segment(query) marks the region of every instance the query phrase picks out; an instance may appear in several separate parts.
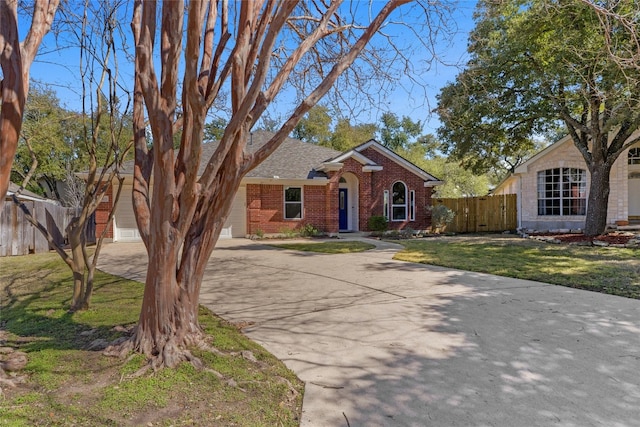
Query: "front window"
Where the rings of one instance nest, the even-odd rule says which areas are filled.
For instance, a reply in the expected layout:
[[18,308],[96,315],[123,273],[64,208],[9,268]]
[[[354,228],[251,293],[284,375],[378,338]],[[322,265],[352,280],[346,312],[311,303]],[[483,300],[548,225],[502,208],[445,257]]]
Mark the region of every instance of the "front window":
[[284,190],[284,219],[302,219],[302,187],[286,187]]
[[640,164],[640,147],[634,147],[636,148],[631,148],[628,152],[628,164],[633,165],[635,165]]
[[572,168],[555,168],[538,172],[538,215],[561,215],[566,216],[586,214],[586,171],[582,169]]
[[396,182],[392,187],[392,204],[391,208],[392,212],[392,221],[403,221],[407,219],[407,192],[405,184],[401,182]]

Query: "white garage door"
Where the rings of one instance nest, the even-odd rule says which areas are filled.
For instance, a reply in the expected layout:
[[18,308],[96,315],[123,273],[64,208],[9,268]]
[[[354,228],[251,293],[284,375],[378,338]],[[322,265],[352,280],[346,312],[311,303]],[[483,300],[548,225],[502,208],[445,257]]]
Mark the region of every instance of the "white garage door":
[[228,218],[220,235],[220,238],[242,237],[242,238],[246,237],[246,187],[240,187],[236,195]]
[[[138,230],[134,215],[131,197],[132,191],[132,185],[125,184],[123,187],[122,196],[116,209],[114,230],[115,232],[115,241],[126,242],[142,241]],[[220,238],[242,237],[246,237],[246,187],[240,187],[235,197],[230,214],[220,235]]]
[[132,200],[132,184],[124,184],[120,198],[116,209],[114,223],[114,241],[129,242],[142,241],[138,229],[134,214]]

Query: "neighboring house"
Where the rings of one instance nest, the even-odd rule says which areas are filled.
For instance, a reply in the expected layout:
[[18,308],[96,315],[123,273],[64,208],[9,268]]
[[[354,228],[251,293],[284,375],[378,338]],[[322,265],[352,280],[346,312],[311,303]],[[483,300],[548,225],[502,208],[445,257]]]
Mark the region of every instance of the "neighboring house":
[[[522,229],[537,230],[583,229],[585,224],[588,196],[590,185],[590,174],[583,157],[575,146],[570,136],[566,136],[538,153],[515,169],[492,193],[497,195],[504,194],[518,194],[518,227]],[[640,220],[640,147],[633,147],[620,155],[612,167],[610,178],[610,191],[607,215],[607,225],[613,225],[620,221]]]
[[[23,190],[17,196],[19,200],[24,201],[31,201],[47,203],[58,205],[60,204],[57,201],[44,197],[27,190]],[[10,181],[7,193],[5,199],[7,201],[13,201],[13,195],[17,193],[20,188],[20,186]]]
[[[20,186],[10,182],[4,205],[0,212],[0,256],[23,255],[34,253],[43,253],[49,251],[49,244],[47,240],[26,218],[21,208],[13,203],[13,197],[19,190]],[[17,196],[18,200],[24,205],[35,219],[47,227],[53,238],[59,244],[64,244],[64,230],[73,215],[68,209],[61,206],[57,201],[45,198],[27,190],[23,190]]]
[[[243,178],[221,237],[244,237],[260,233],[277,234],[309,224],[332,235],[342,231],[366,231],[369,218],[374,215],[385,215],[389,220],[389,228],[423,230],[430,226],[429,207],[434,186],[443,182],[373,140],[343,153],[324,147],[287,138],[273,154]],[[140,239],[133,212],[131,192],[133,163],[128,162],[121,174],[125,177],[122,195],[115,212],[115,223],[108,235],[116,241],[135,241]],[[256,150],[270,139],[272,133],[261,131],[252,134],[247,146],[248,150]],[[215,151],[217,143],[204,143],[199,173],[203,172],[205,163]],[[100,224],[100,207],[97,214],[98,234],[105,227]],[[102,211],[109,207],[104,205]]]

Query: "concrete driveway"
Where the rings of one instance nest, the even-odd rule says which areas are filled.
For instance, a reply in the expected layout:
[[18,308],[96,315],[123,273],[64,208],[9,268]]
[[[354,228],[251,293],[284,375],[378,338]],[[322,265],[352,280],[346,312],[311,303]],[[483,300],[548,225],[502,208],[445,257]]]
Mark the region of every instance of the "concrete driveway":
[[[250,240],[221,240],[208,266],[200,302],[231,322],[255,322],[244,332],[288,365],[306,384],[301,426],[640,426],[640,301],[539,283],[391,260],[398,246],[385,243],[375,250],[357,254],[329,255],[280,250]],[[115,244],[104,247],[100,268],[142,281],[145,271],[144,247],[139,244]]]

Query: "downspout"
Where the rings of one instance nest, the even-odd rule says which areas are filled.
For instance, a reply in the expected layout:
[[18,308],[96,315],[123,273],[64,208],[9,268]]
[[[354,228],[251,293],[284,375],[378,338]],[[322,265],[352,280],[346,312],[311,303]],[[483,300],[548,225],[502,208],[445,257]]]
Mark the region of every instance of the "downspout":
[[522,228],[522,190],[523,192],[522,185],[522,177],[521,175],[517,175],[518,179],[518,185],[519,187],[517,195],[517,218],[518,224],[517,228],[521,230]]

